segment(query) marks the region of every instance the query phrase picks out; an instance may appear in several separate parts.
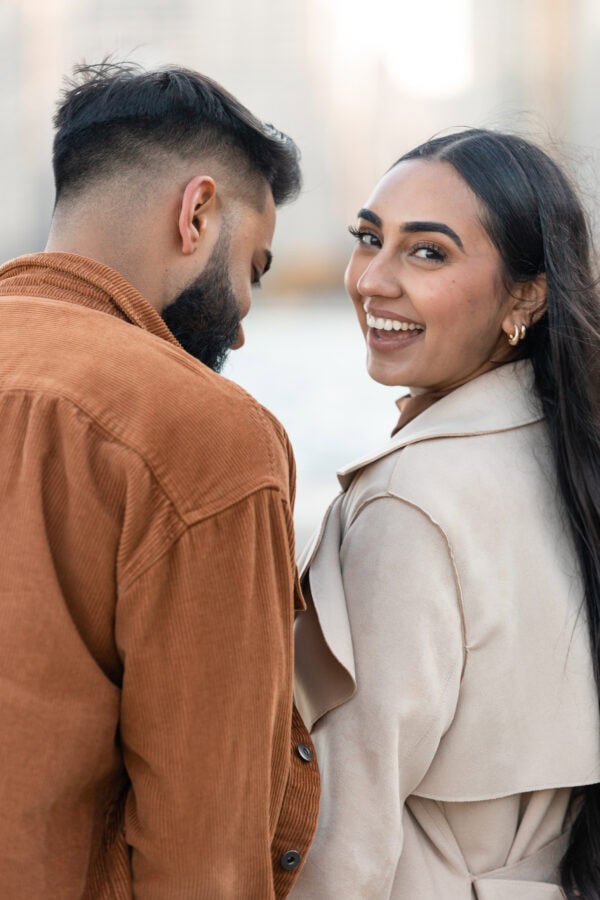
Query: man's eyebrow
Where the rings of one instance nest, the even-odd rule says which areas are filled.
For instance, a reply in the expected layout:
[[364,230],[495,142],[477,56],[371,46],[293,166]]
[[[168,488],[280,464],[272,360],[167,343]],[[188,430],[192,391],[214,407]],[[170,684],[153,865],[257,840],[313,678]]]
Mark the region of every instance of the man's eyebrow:
[[262,273],[263,276],[268,272],[271,267],[273,259],[273,255],[271,251],[265,249],[264,253],[265,257],[265,264]]
[[374,213],[370,210],[365,208],[361,208],[357,214],[357,218],[366,220],[372,223],[377,227],[381,228],[383,224],[381,218]]
[[449,226],[444,223],[431,221],[413,221],[404,223],[401,227],[401,230],[406,233],[432,232],[436,232],[444,234],[451,238],[456,245],[464,252],[464,247],[461,239],[457,233]]

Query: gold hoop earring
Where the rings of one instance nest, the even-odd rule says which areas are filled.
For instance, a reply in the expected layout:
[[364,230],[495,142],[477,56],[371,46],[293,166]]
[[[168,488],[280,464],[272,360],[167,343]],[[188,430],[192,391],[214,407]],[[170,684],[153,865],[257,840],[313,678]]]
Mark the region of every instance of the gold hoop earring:
[[514,328],[514,333],[508,336],[508,342],[512,347],[516,346],[519,342],[521,338],[521,329],[525,326],[520,326],[515,323]]
[[526,333],[527,329],[525,325],[521,325],[520,328],[520,340],[524,340]]

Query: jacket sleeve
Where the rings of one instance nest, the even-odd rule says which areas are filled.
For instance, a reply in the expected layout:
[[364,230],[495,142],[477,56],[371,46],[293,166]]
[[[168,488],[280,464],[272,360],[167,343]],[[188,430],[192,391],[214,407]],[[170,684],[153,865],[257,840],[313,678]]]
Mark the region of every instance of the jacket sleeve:
[[[294,900],[336,896],[349,900],[390,897],[403,842],[402,820],[405,801],[421,782],[455,713],[463,662],[463,632],[460,591],[449,547],[441,530],[422,510],[388,494],[367,503],[346,532],[340,551],[341,574],[352,638],[357,689],[353,697],[318,720],[312,733],[322,771],[323,794],[317,835],[306,866],[293,893]],[[317,611],[327,598],[312,595]]]
[[116,631],[124,667],[120,737],[131,784],[126,811],[126,836],[132,850],[133,894],[142,900],[241,898],[265,900],[274,896],[271,844],[288,772],[291,710],[291,632],[293,593],[293,573],[289,542],[289,510],[279,491],[264,488],[226,510],[191,527],[146,570],[119,594]]

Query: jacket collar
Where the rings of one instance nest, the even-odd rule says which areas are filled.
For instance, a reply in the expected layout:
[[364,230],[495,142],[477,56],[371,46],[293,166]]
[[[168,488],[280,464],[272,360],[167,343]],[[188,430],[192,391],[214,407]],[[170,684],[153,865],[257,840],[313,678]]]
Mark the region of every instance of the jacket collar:
[[54,298],[63,302],[71,302],[120,317],[176,346],[181,346],[150,302],[144,297],[116,271],[96,260],[65,252],[42,252],[16,258],[0,267],[0,295]]
[[347,489],[355,474],[371,463],[384,457],[405,446],[427,440],[500,432],[524,426],[544,419],[541,405],[535,393],[533,369],[530,360],[521,360],[513,363],[508,363],[470,381],[443,397],[401,429],[384,448],[341,469],[338,473],[338,478],[343,490]]

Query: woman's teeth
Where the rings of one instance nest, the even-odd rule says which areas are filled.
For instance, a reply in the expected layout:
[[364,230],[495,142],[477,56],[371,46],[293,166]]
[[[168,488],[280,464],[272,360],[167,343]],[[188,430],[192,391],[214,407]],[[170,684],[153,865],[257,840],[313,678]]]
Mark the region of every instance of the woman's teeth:
[[367,327],[379,330],[392,331],[410,331],[417,330],[421,331],[425,330],[423,325],[396,320],[380,318],[376,318],[368,313],[366,315],[366,319]]

